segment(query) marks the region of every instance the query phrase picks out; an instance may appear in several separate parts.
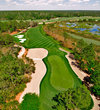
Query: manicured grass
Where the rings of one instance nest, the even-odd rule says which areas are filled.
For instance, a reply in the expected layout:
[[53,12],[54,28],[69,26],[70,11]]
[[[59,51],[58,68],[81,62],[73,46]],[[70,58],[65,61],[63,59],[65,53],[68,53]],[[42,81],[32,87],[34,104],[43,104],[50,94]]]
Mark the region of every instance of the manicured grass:
[[46,65],[47,69],[47,72],[45,76],[41,82],[40,87],[40,110],[53,110],[52,107],[55,103],[52,99],[55,95],[64,90],[67,90],[69,88],[74,88],[79,86],[80,84],[81,86],[81,82],[71,68],[68,61],[65,57],[66,53],[63,52],[59,50],[59,46],[60,47],[56,41],[52,38],[51,37],[46,35],[44,31],[42,30],[42,26],[37,26],[39,27],[31,28],[25,35],[26,39],[27,39],[24,45],[27,48],[43,48],[47,49],[49,53],[47,57],[44,59],[43,60]]
[[48,59],[49,62],[51,67],[51,74],[50,81],[53,87],[56,88],[56,89],[61,91],[62,90],[66,90],[68,88],[72,88],[74,85],[74,81],[72,76],[73,75],[69,73],[72,72],[62,59],[62,58],[56,55],[51,55],[53,56],[49,56]]
[[95,40],[87,38],[81,37],[81,36],[70,33],[68,33],[70,36],[76,39],[83,39],[87,44],[91,44],[92,43],[99,46],[100,45],[100,41]]
[[50,39],[44,36],[40,33],[40,28],[38,27],[34,28],[31,28],[26,34],[27,41],[25,43],[25,47],[32,48],[37,48],[41,47],[42,48],[46,48],[46,49],[54,47],[55,45]]

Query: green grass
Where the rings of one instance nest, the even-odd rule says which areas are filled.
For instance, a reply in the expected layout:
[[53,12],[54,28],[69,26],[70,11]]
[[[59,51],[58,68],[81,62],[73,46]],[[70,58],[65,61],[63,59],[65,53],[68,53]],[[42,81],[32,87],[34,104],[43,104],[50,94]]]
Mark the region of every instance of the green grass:
[[95,40],[87,38],[81,37],[81,36],[70,33],[68,33],[70,36],[76,39],[83,39],[87,44],[91,44],[92,43],[96,45],[100,46],[100,41]]
[[66,53],[59,50],[59,46],[60,47],[56,41],[52,38],[51,37],[46,35],[44,31],[42,30],[42,26],[37,26],[39,27],[31,28],[25,35],[26,39],[27,39],[24,45],[27,48],[43,48],[47,49],[49,53],[47,57],[44,59],[43,60],[46,65],[47,71],[45,76],[42,80],[40,86],[40,110],[52,110],[52,106],[56,103],[52,101],[52,98],[58,93],[69,88],[74,88],[79,86],[80,84],[81,86],[81,82],[71,68],[68,61],[65,57]]
[[49,40],[51,39],[46,37],[40,33],[40,28],[38,27],[34,28],[31,28],[26,34],[27,41],[25,43],[25,47],[31,48],[35,47],[33,48],[39,48],[39,47],[48,49],[49,47],[49,49],[56,46],[52,41],[53,40]]
[[40,102],[39,101],[39,97],[37,95],[29,93],[30,94],[26,94],[23,99],[24,99],[20,105],[19,108],[20,106],[20,110],[39,110],[39,106]]
[[23,33],[21,34],[17,33],[19,34],[12,35],[14,39],[15,42],[19,43],[20,42],[19,38],[15,37],[18,35],[24,35],[22,39],[26,38],[25,37],[25,34]]
[[51,55],[53,56],[49,56],[48,59],[49,62],[51,67],[51,72],[50,81],[53,87],[56,88],[56,89],[61,91],[62,90],[67,90],[65,89],[70,88],[74,87],[74,81],[72,75],[69,73],[71,72],[69,68],[67,68],[67,66],[63,60],[62,59],[62,58],[56,55]]

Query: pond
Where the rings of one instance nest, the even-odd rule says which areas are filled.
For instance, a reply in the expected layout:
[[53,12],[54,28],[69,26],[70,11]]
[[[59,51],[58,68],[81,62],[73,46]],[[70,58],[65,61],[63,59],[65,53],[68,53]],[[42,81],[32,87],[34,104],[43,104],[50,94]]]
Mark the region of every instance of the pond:
[[96,25],[94,25],[91,29],[90,27],[90,32],[94,34],[100,35],[100,26]]
[[63,25],[58,25],[61,27],[63,27]]
[[75,23],[71,23],[67,22],[66,25],[68,27],[74,27],[78,25]]
[[86,28],[87,26],[87,24],[84,24],[81,29],[79,24],[67,22],[66,25],[66,27],[70,28],[74,28],[74,29],[79,31],[77,32],[87,31],[94,34],[100,35],[100,26],[96,25],[97,24],[93,25],[88,25],[88,28]]

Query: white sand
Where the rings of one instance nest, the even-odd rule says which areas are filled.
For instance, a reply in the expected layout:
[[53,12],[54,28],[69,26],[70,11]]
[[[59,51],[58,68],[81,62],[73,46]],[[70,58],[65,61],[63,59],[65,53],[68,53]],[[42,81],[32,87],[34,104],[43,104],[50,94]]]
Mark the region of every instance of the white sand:
[[21,49],[20,54],[19,52],[18,58],[22,58],[22,56],[23,56],[25,52],[25,48],[21,46],[19,46]]
[[32,77],[31,81],[30,82],[26,84],[26,87],[24,91],[21,95],[20,100],[19,98],[19,102],[20,104],[23,100],[23,96],[27,93],[36,93],[38,96],[40,93],[40,84],[42,80],[46,73],[46,67],[43,61],[41,60],[44,58],[48,55],[48,51],[45,49],[41,48],[38,48],[34,49],[29,49],[27,56],[28,57],[34,60],[36,69],[35,71],[36,72],[31,75]]
[[[66,52],[67,53],[66,58],[67,58],[72,69],[81,80],[83,81],[84,77],[88,76],[89,75],[78,68],[74,65],[72,65],[72,62],[75,62],[75,60],[73,60],[70,58],[69,57],[70,52],[67,51],[61,48],[60,49],[60,50]],[[94,104],[94,108],[93,106],[92,110],[100,110],[99,106],[97,105],[100,104],[100,101],[96,99],[97,98],[93,95],[90,96],[92,97]]]
[[14,37],[20,38],[19,39],[24,37],[24,35],[18,35]]
[[23,35],[17,35],[18,38],[23,38],[25,36]]
[[21,43],[24,43],[26,40],[27,39],[19,39]]
[[95,96],[93,95],[90,96],[92,97],[94,104],[94,108],[93,106],[92,110],[100,110],[100,107],[97,105],[100,104],[100,100],[97,100]]
[[19,42],[23,43],[27,40],[23,38],[25,36],[23,35],[16,35],[18,36],[14,36],[16,37],[21,41]]

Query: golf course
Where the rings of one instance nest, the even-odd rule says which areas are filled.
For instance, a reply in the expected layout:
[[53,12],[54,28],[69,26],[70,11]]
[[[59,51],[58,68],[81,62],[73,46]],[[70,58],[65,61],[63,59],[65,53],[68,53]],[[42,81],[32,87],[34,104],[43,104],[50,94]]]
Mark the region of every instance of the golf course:
[[0,3],[1,7],[0,8],[0,110],[100,110],[100,4],[99,0],[46,0],[1,0]]
[[52,110],[52,105],[55,103],[52,100],[52,99],[56,94],[60,92],[68,89],[69,88],[74,88],[79,86],[80,84],[81,86],[81,82],[71,68],[69,64],[67,59],[65,57],[66,53],[65,53],[58,49],[61,47],[59,45],[54,39],[47,35],[46,35],[42,29],[42,27],[41,25],[30,29],[26,32],[25,37],[27,39],[23,45],[24,47],[29,49],[34,48],[44,48],[48,50],[48,56],[44,59],[43,60],[46,66],[47,70],[46,74],[42,81],[40,85],[40,101],[41,105],[40,106],[40,110]]

